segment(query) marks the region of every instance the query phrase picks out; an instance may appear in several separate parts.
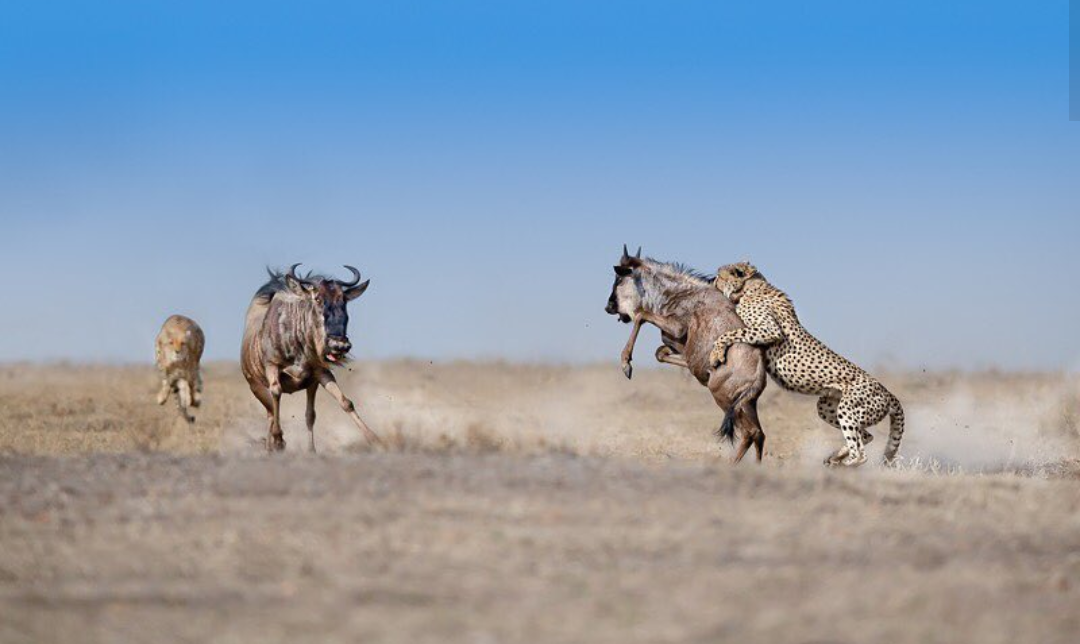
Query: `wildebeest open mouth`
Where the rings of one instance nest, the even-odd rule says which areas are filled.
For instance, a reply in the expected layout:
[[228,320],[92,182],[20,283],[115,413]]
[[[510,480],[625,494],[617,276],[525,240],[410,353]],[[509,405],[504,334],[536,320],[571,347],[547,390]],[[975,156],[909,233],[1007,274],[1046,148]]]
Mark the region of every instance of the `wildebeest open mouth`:
[[341,364],[347,361],[347,354],[333,351],[328,351],[326,354],[326,359],[332,363]]
[[618,314],[620,322],[625,323],[629,323],[633,320],[632,319],[629,315],[622,313]]

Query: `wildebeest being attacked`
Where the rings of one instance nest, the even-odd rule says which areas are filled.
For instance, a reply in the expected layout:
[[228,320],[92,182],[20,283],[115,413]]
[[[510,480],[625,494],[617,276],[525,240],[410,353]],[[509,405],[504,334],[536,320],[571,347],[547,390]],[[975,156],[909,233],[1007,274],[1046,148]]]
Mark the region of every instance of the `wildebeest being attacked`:
[[752,444],[755,448],[757,459],[762,459],[765,436],[758,419],[757,402],[766,385],[766,373],[761,349],[742,344],[732,346],[727,363],[715,370],[711,369],[709,357],[716,339],[727,331],[744,326],[731,302],[713,287],[709,279],[680,264],[659,262],[650,258],[642,259],[640,250],[632,257],[624,246],[619,263],[614,266],[616,277],[606,309],[607,313],[618,316],[622,322],[634,324],[622,355],[622,366],[627,379],[632,376],[632,354],[641,326],[646,322],[660,328],[663,343],[656,351],[657,361],[687,368],[699,382],[710,390],[716,403],[726,413],[718,433],[732,442],[737,428],[741,440],[733,462],[739,462]]
[[241,366],[252,392],[267,410],[269,423],[267,445],[268,450],[283,450],[285,446],[280,420],[280,398],[283,393],[307,392],[306,422],[309,433],[309,449],[314,452],[315,395],[320,384],[332,395],[370,442],[381,443],[379,437],[360,418],[352,401],[344,395],[330,369],[344,363],[352,346],[347,334],[347,303],[359,297],[368,288],[369,280],[361,283],[359,270],[347,265],[354,278],[347,282],[310,274],[302,278],[295,274],[297,263],[285,273],[270,271],[270,280],[258,290],[248,309],[241,355]]
[[205,338],[200,326],[189,318],[179,315],[172,315],[164,323],[156,339],[155,346],[155,361],[163,380],[157,399],[159,404],[164,405],[171,393],[175,394],[179,412],[186,421],[192,424],[195,420],[189,409],[199,407],[201,403],[202,383],[200,371],[200,361],[204,350]]

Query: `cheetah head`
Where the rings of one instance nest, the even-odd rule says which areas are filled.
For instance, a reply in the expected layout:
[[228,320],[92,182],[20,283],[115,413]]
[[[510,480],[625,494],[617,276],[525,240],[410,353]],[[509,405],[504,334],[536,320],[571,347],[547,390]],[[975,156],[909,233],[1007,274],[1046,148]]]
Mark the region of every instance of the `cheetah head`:
[[755,278],[763,278],[757,268],[748,262],[744,261],[723,266],[718,269],[715,285],[726,297],[734,300],[738,298],[747,282]]

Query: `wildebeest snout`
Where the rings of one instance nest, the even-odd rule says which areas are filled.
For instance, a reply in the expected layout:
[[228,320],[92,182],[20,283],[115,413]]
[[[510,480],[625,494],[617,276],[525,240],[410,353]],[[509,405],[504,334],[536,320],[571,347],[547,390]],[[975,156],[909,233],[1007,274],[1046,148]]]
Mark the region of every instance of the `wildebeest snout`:
[[621,322],[626,323],[631,322],[631,317],[628,315],[620,312],[618,302],[614,295],[609,300],[605,309],[606,313],[610,315],[616,315]]
[[352,345],[348,338],[342,337],[329,337],[327,340],[327,346],[328,350],[334,353],[343,354],[347,353],[351,350]]

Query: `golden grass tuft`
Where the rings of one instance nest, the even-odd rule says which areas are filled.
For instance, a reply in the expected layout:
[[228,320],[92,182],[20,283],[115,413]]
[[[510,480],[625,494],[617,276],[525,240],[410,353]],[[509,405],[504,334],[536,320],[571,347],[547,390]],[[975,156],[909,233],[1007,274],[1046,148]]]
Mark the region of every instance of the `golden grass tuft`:
[[[632,381],[625,380],[616,364],[573,367],[458,362],[434,365],[414,360],[358,364],[338,376],[343,388],[357,403],[361,414],[395,452],[540,454],[552,452],[660,463],[675,460],[723,463],[733,450],[712,435],[722,416],[706,391],[686,374],[672,368],[639,369]],[[157,375],[152,366],[56,365],[7,365],[0,368],[0,453],[69,455],[102,452],[163,452],[183,454],[262,451],[266,417],[234,364],[214,363],[206,366],[204,405],[196,411],[197,422],[190,426],[180,418],[172,401],[163,406],[156,405]],[[1030,475],[1072,475],[1080,450],[1080,384],[1075,376],[1055,374],[885,374],[884,381],[904,401],[909,425],[902,449],[905,470],[939,474],[1008,471]],[[820,460],[840,443],[839,435],[816,418],[814,399],[783,392],[771,384],[760,406],[767,437],[767,464],[789,467],[820,467]],[[372,449],[326,394],[320,394],[315,438],[321,453],[368,451]],[[307,451],[302,394],[284,397],[283,418],[289,452]],[[878,459],[888,429],[884,423],[873,431],[878,439],[870,448],[872,459]]]

